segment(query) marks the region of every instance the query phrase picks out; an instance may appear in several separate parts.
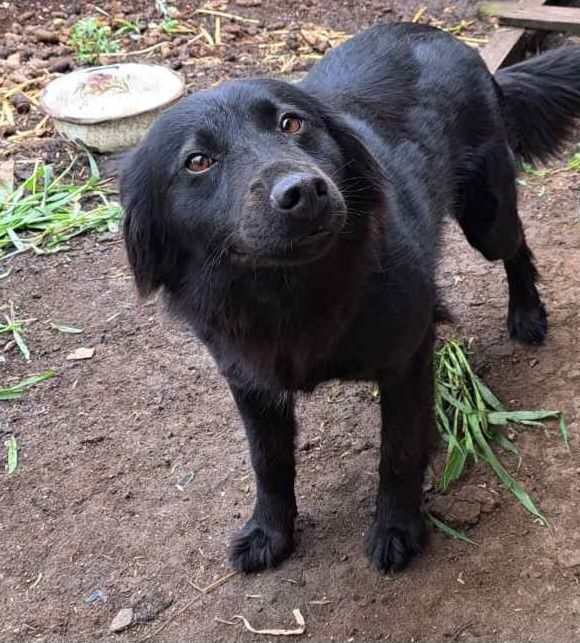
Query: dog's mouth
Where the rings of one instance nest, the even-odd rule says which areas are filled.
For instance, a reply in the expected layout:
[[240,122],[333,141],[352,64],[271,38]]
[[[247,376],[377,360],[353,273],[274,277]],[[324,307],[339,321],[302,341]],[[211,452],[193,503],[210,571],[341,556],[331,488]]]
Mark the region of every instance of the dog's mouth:
[[277,245],[271,248],[255,250],[251,248],[242,242],[238,242],[230,248],[231,257],[238,265],[249,267],[290,266],[310,263],[324,256],[336,242],[338,236],[337,232],[324,227],[292,241]]

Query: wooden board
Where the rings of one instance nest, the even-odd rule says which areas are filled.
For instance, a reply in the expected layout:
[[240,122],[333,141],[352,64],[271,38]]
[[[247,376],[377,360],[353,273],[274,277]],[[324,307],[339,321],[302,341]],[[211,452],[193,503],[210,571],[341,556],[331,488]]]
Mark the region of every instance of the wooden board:
[[517,3],[509,2],[492,2],[479,5],[479,14],[498,17],[501,24],[518,27],[551,31],[563,31],[580,33],[580,10],[576,8],[564,7],[523,7]]
[[[481,51],[481,55],[491,73],[494,73],[518,53],[518,50],[522,48],[526,32],[525,29],[517,27],[506,27],[497,31],[486,46]],[[546,0],[524,0],[521,6],[526,8],[531,7],[540,7],[546,3]]]

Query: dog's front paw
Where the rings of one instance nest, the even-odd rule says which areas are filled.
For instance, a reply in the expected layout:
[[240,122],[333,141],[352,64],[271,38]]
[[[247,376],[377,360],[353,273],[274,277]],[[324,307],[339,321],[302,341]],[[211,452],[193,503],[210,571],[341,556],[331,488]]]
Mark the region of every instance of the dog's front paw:
[[547,334],[548,325],[546,309],[542,303],[539,301],[537,305],[529,308],[519,307],[510,308],[508,319],[508,327],[511,337],[519,340],[527,344],[534,345],[542,344]]
[[283,561],[290,556],[293,548],[293,535],[291,530],[284,532],[274,531],[258,524],[255,520],[251,518],[241,530],[236,533],[232,539],[230,551],[230,559],[234,568],[247,573],[277,566]]
[[406,524],[388,525],[374,524],[370,534],[367,551],[368,556],[372,564],[381,572],[399,571],[408,565],[412,558],[422,553],[426,538],[426,529],[423,517],[419,515]]

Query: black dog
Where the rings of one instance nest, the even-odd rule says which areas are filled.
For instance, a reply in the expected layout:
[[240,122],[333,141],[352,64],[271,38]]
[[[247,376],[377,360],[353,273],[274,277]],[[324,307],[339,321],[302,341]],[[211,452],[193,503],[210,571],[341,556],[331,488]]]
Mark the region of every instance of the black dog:
[[509,286],[508,326],[512,336],[529,344],[541,343],[547,331],[546,313],[535,286],[537,274],[518,216],[515,185],[516,159],[541,160],[556,152],[580,113],[580,48],[562,48],[490,76],[478,54],[446,34],[420,25],[376,25],[330,53],[297,85],[269,79],[234,81],[190,96],[161,116],[123,170],[121,186],[128,256],[142,296],[164,287],[171,308],[188,320],[210,351],[230,386],[247,431],[257,483],[257,501],[252,518],[233,539],[231,558],[235,567],[246,572],[276,565],[291,554],[297,509],[294,491],[295,394],[330,379],[372,379],[380,384],[382,427],[379,491],[368,548],[369,558],[380,570],[401,569],[422,547],[426,531],[420,511],[423,481],[433,424],[432,351],[438,233],[445,212],[453,212],[470,243],[489,260],[504,260]]

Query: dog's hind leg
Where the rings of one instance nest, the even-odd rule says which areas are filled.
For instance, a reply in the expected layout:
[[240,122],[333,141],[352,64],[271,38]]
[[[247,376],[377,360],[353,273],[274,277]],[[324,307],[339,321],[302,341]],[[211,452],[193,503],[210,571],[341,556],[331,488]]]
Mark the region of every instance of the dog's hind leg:
[[517,193],[515,183],[515,172],[509,154],[505,152],[487,159],[477,173],[462,183],[457,202],[457,218],[469,243],[491,261],[503,260],[507,276],[509,290],[508,327],[511,337],[529,344],[541,344],[547,334],[547,315],[536,286],[538,272],[534,264],[534,257],[527,243],[517,208]]

